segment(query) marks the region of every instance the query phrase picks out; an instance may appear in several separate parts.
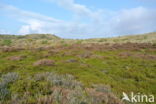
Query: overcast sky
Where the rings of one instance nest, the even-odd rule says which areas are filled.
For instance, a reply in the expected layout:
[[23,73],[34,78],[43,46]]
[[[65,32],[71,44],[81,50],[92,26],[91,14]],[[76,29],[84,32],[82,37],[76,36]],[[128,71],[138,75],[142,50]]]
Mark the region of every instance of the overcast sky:
[[109,37],[122,35],[137,34],[151,32],[156,32],[156,0],[0,0],[0,34],[20,34],[20,35],[32,33],[50,33],[65,38],[90,38]]

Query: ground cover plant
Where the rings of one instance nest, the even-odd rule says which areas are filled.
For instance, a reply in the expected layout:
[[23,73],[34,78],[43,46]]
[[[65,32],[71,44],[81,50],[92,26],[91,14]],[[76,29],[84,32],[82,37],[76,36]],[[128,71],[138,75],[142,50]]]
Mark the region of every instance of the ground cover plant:
[[[152,94],[156,96],[156,40],[156,33],[149,33],[151,34],[132,36],[131,38],[127,37],[122,37],[106,39],[94,39],[82,40],[62,39],[53,35],[35,34],[27,35],[23,36],[1,35],[0,38],[0,103],[3,104],[130,104],[127,102],[121,102],[122,92],[128,93],[133,92],[137,93],[138,92],[148,94]],[[152,36],[154,38],[149,38]]]

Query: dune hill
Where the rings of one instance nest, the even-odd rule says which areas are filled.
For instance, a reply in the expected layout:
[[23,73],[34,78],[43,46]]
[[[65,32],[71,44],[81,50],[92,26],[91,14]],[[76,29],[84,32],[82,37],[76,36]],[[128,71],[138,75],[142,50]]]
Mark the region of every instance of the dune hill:
[[[58,37],[54,35],[46,34],[34,34],[21,36],[13,35],[0,35],[0,104],[130,104],[125,101],[121,101],[122,96],[122,92],[129,94],[130,92],[139,93],[152,94],[156,96],[156,39],[156,33],[150,33],[141,35],[127,36],[112,38],[91,39],[79,40],[69,39],[63,39]],[[140,103],[143,104],[149,104],[147,103]]]

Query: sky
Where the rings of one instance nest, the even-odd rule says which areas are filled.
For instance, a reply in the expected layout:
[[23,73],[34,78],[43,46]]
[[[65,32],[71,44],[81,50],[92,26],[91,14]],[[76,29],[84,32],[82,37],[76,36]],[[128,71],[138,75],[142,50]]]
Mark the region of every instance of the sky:
[[156,0],[0,0],[0,34],[14,34],[21,35],[35,33],[47,33],[54,34],[60,37],[65,38],[83,39],[88,38],[93,38],[110,37],[126,35],[135,34],[139,34],[151,32],[156,32]]

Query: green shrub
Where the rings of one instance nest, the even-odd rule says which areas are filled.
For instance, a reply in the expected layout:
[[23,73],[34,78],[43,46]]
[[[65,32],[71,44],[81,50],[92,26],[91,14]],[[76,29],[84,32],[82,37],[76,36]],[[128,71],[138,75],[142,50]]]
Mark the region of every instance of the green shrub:
[[[3,88],[0,83],[0,101],[4,102],[3,101],[10,99],[11,96],[10,91],[5,87],[7,86],[3,86]],[[0,102],[0,103],[1,103],[2,102]]]
[[11,73],[10,73],[3,75],[2,76],[0,84],[0,101],[4,101],[10,99],[11,97],[11,93],[8,88],[8,85],[13,82],[15,82],[18,78],[18,74],[13,72]]
[[3,40],[3,45],[10,46],[12,43],[12,41],[8,39],[7,40]]
[[44,40],[40,43],[44,44],[48,44],[48,41],[46,40]]
[[16,81],[19,77],[17,73],[13,72],[9,72],[11,73],[8,73],[4,75],[2,75],[2,79],[1,77],[3,84],[4,82],[6,86],[7,85],[12,82]]

